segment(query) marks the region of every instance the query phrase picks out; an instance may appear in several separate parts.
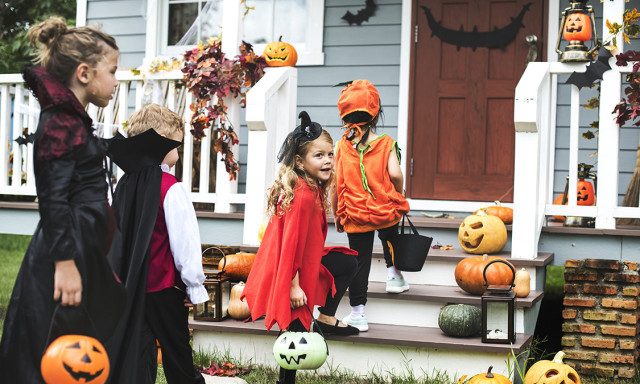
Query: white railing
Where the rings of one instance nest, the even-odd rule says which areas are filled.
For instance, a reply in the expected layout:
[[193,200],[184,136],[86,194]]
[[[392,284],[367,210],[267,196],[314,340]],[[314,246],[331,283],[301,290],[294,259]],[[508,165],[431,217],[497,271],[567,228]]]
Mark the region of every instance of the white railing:
[[615,229],[616,218],[640,218],[640,208],[619,206],[618,176],[619,172],[619,128],[614,121],[613,108],[620,98],[622,78],[631,69],[617,67],[612,63],[612,70],[605,72],[601,85],[597,167],[598,180],[595,206],[577,206],[578,156],[580,134],[579,130],[580,112],[585,109],[580,106],[579,89],[571,84],[570,113],[569,162],[566,167],[569,171],[567,205],[553,205],[553,186],[555,163],[556,112],[558,75],[584,71],[586,64],[540,63],[530,63],[516,88],[514,112],[515,131],[514,214],[512,237],[512,257],[535,258],[541,230],[546,221],[546,216],[553,215],[585,217],[596,217],[595,227],[602,229]]
[[[245,204],[245,195],[237,193],[237,183],[229,184],[217,191],[209,190],[210,156],[215,154],[211,149],[211,129],[205,132],[206,136],[200,143],[199,178],[193,182],[192,175],[194,156],[194,140],[190,132],[190,106],[193,96],[183,88],[178,90],[175,83],[183,77],[179,70],[174,71],[147,74],[147,87],[143,81],[143,77],[128,71],[119,71],[116,76],[119,82],[117,94],[104,109],[89,105],[88,112],[93,121],[98,136],[107,138],[112,137],[127,119],[132,111],[139,108],[145,103],[151,101],[150,97],[151,79],[162,85],[162,97],[160,102],[182,115],[186,123],[182,162],[182,181],[187,186],[192,186],[190,196],[193,202],[214,203],[216,212],[225,213],[233,211],[236,204]],[[0,194],[23,195],[36,195],[31,151],[34,144],[18,145],[15,140],[23,134],[23,129],[33,134],[37,127],[39,108],[37,101],[25,87],[21,76],[16,74],[0,75]],[[223,163],[216,161],[216,175],[227,175]],[[120,176],[121,172],[116,171],[116,177]],[[16,173],[11,170],[21,170]],[[227,181],[229,176],[223,176]]]

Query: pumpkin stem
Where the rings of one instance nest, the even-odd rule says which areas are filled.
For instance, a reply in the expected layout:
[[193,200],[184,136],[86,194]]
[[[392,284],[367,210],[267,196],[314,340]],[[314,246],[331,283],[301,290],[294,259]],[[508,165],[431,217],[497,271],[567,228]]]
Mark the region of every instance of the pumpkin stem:
[[563,359],[565,355],[566,354],[562,351],[559,351],[554,357],[553,362],[560,364],[563,364]]
[[282,36],[281,34],[278,40],[280,43],[282,40]]
[[488,369],[487,374],[484,376],[487,378],[493,378],[494,376],[491,372],[491,371],[493,367],[494,366],[490,366]]
[[483,254],[482,259],[482,261],[487,261],[489,258],[488,254]]
[[498,206],[501,206],[501,204],[499,200],[497,200],[493,202]]

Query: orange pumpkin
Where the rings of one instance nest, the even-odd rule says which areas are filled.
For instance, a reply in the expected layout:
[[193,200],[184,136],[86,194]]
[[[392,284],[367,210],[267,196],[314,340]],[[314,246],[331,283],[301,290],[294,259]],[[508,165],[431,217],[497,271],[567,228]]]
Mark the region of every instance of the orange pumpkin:
[[269,43],[265,48],[263,53],[267,65],[273,67],[294,66],[297,62],[297,52],[293,45],[282,41],[282,37],[281,35],[278,41]]
[[245,253],[241,252],[236,254],[226,255],[226,267],[224,264],[224,259],[221,259],[218,266],[219,270],[225,269],[225,273],[229,276],[232,281],[246,281],[255,259],[256,255],[252,253]]
[[595,192],[593,184],[591,182],[584,179],[579,179],[577,183],[577,205],[586,206],[591,206],[595,205]]
[[487,215],[483,212],[478,212],[478,215],[470,215],[465,218],[459,228],[458,236],[461,247],[465,252],[475,254],[496,253],[501,251],[507,243],[507,231],[505,225],[502,220],[497,217]]
[[567,41],[581,41],[585,42],[590,40],[591,36],[591,23],[590,19],[588,15],[580,12],[569,13],[565,21],[563,34],[563,38]]
[[105,383],[109,375],[110,364],[107,354],[102,344],[97,340],[89,336],[77,335],[65,335],[56,339],[50,344],[42,358],[41,363],[41,371],[44,381],[48,384],[71,384],[82,383],[101,384]]
[[162,364],[162,358],[161,347],[158,340],[156,338],[157,352],[157,364]]
[[499,374],[490,372],[494,366],[490,366],[487,371],[487,373],[478,374],[471,377],[470,379],[466,380],[466,375],[461,377],[458,381],[458,384],[512,384],[512,383],[506,376]]
[[559,351],[551,361],[547,360],[540,360],[530,367],[525,376],[524,380],[525,384],[555,384],[559,383],[570,384],[581,384],[581,380],[575,369],[568,365],[563,363],[563,358],[565,354],[563,351]]
[[248,304],[245,299],[239,299],[242,295],[245,285],[243,281],[233,286],[230,293],[230,298],[228,306],[228,312],[231,317],[238,320],[243,320],[250,316],[250,310]]
[[[468,257],[460,261],[457,265],[454,272],[456,282],[460,288],[469,293],[475,295],[482,295],[485,291],[483,272],[488,263],[494,260],[502,260],[509,264],[511,264],[503,258],[485,255],[481,256]],[[488,267],[486,274],[488,285],[508,285],[514,280],[514,272],[509,265],[497,262]]]
[[[564,198],[564,194],[561,194],[554,199],[553,204],[556,205],[562,205],[562,201]],[[564,221],[565,219],[565,217],[564,216],[554,215],[553,218],[554,220],[559,221]],[[565,201],[564,205],[567,205],[568,203],[569,202]]]
[[473,213],[476,215],[482,211],[491,216],[495,216],[499,218],[506,224],[512,223],[513,219],[513,209],[509,207],[502,206],[500,201],[495,201],[496,206],[493,206],[482,208]]

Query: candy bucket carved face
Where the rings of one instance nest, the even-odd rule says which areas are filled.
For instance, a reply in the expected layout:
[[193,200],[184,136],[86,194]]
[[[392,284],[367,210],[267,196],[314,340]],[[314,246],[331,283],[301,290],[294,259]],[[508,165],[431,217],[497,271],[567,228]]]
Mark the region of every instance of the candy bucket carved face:
[[328,350],[327,345],[324,339],[320,334],[312,332],[283,332],[277,339],[274,345],[273,350],[274,357],[277,363],[282,367],[289,370],[312,369],[317,369],[324,363],[328,355]]
[[91,337],[79,335],[66,335],[60,337],[53,341],[47,349],[41,361],[41,373],[46,383],[51,384],[73,384],[77,383],[90,384],[102,384],[106,382],[109,374],[109,362],[107,354],[101,343],[97,340]]
[[579,12],[575,12],[568,15],[566,20],[564,29],[563,34],[563,38],[567,41],[581,41],[585,42],[590,40],[591,36],[591,22],[588,15]]
[[459,243],[465,252],[473,254],[488,254],[500,252],[506,244],[507,240],[507,233],[505,225],[500,218],[493,216],[470,215],[465,218],[459,229]]

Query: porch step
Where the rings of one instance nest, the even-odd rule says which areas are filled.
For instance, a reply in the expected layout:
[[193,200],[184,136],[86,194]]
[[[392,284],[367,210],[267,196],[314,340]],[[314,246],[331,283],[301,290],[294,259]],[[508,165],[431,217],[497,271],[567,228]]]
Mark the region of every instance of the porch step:
[[[531,341],[532,335],[520,333],[516,334],[516,341],[512,344],[496,344],[482,343],[480,337],[458,338],[446,336],[438,327],[417,327],[380,324],[370,324],[368,332],[363,332],[358,335],[350,336],[326,335],[327,341],[340,341],[358,344],[374,344],[408,347],[470,351],[478,352],[501,353],[510,353],[512,349],[516,355],[523,351]],[[271,331],[266,331],[263,318],[253,322],[245,322],[228,318],[218,322],[197,321],[190,318],[188,326],[196,332],[202,331],[209,332],[221,332],[227,334],[260,335],[271,335],[275,341],[279,330],[276,323]],[[329,347],[331,352],[331,343]]]

